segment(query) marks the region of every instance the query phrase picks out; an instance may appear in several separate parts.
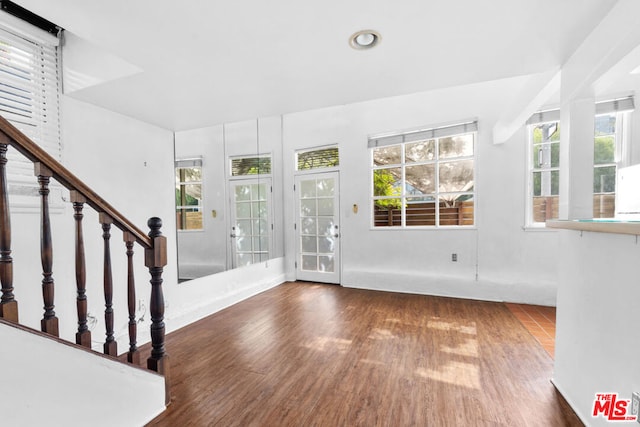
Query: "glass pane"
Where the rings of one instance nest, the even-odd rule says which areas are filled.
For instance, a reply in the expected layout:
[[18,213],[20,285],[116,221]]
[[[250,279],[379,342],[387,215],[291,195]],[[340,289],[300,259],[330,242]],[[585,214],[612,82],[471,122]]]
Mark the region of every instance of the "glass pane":
[[240,219],[251,218],[251,203],[241,202],[240,203],[236,203],[236,218]]
[[607,114],[609,115],[595,116],[595,136],[607,135],[611,135],[615,133],[616,125],[616,118],[615,114]]
[[560,144],[555,142],[551,143],[549,148],[550,152],[550,166],[553,167],[559,167],[560,165]]
[[462,160],[464,161],[448,162],[441,162],[439,165],[439,191],[444,192],[466,191],[470,191],[473,189],[474,181],[474,175],[473,160]]
[[238,252],[251,252],[252,250],[252,246],[251,238],[247,237],[236,237],[236,247]]
[[328,198],[326,199],[318,199],[318,213],[316,213],[320,216],[333,216],[334,212],[334,199],[332,198]]
[[178,207],[176,211],[177,226],[178,230],[199,230],[203,229],[203,216],[201,211],[197,208],[184,208]]
[[318,237],[318,252],[321,253],[333,253],[334,251],[334,243],[335,241],[333,235],[328,235],[330,236]]
[[254,175],[271,173],[271,157],[247,157],[245,158],[236,158],[231,160],[231,172],[232,176]]
[[406,226],[432,226],[436,225],[436,204],[433,197],[422,197],[418,198],[408,198],[405,209],[406,213]]
[[335,186],[333,177],[328,179],[322,179],[317,181],[317,194],[320,198],[320,196],[333,196],[335,193]]
[[268,252],[262,252],[258,254],[257,255],[258,260],[259,258],[259,262],[262,262],[270,260]]
[[197,168],[176,168],[176,182],[193,182],[202,181],[201,168]]
[[[551,195],[559,195],[559,171],[555,170],[557,171],[551,171],[550,176],[551,174]],[[557,219],[557,215],[553,217]]]
[[317,231],[316,228],[316,218],[312,217],[308,217],[306,218],[302,218],[301,221],[301,234],[313,234],[315,235]]
[[316,207],[316,200],[314,199],[311,199],[307,200],[301,200],[301,216],[315,216],[317,212]]
[[252,250],[255,252],[263,250],[264,249],[260,246],[261,242],[261,238],[258,236],[254,236],[252,239],[252,245],[253,243]]
[[334,222],[333,217],[321,217],[317,219],[318,228],[317,233],[322,236],[325,235],[330,235],[335,233],[334,228]]
[[238,253],[236,258],[237,260],[237,264],[239,267],[243,266],[247,266],[253,263],[253,257],[251,253]]
[[436,181],[435,178],[435,164],[427,164],[425,165],[406,166],[405,171],[405,176],[406,182],[405,189],[406,195],[411,195],[430,194],[435,192]]
[[318,259],[319,264],[318,267],[318,271],[325,272],[333,272],[334,270],[334,257],[332,256],[319,256]]
[[458,194],[442,194],[439,198],[439,225],[444,226],[454,226],[473,225],[474,209],[473,195],[469,194],[462,195]]
[[252,194],[253,200],[258,200],[262,201],[266,200],[267,194],[266,184],[262,183],[260,184],[254,185],[252,186],[253,196]]
[[474,140],[473,134],[467,134],[463,135],[443,138],[439,139],[439,158],[446,158],[466,156],[472,156],[474,152],[473,140]]
[[542,178],[542,172],[533,172],[532,187],[532,195],[535,196],[540,196],[542,193],[541,188]]
[[550,122],[536,125],[533,129],[533,144],[538,143],[552,141],[560,141],[560,130],[558,122]]
[[250,186],[248,185],[236,185],[235,188],[235,196],[237,201],[251,200],[251,193]]
[[594,193],[610,193],[615,192],[616,176],[616,166],[608,166],[604,167],[598,167],[594,168]]
[[254,250],[259,250],[260,252],[264,252],[268,253],[269,247],[269,240],[268,236],[260,236],[259,239],[259,245],[256,249],[255,247]]
[[267,221],[263,219],[259,219],[261,220],[254,220],[253,223],[253,228],[254,234],[259,235],[264,235],[268,234],[268,228]]
[[301,246],[302,252],[311,253],[317,253],[317,240],[316,236],[302,236],[301,239]]
[[407,143],[405,146],[405,160],[407,163],[416,162],[421,162],[433,160],[435,159],[435,140],[430,140],[426,141],[422,141],[411,143]]
[[374,196],[397,196],[401,195],[401,188],[402,172],[401,168],[389,168],[385,169],[373,170],[373,176]]
[[201,184],[181,184],[176,186],[176,205],[183,206],[200,206],[202,197],[201,191]]
[[374,226],[378,227],[393,226],[401,226],[401,205],[402,207],[401,199],[381,199],[373,201],[374,217]]
[[301,198],[311,198],[316,197],[316,182],[313,178],[312,180],[305,180],[301,182],[300,186],[300,190]]
[[615,162],[615,139],[613,135],[607,136],[599,136],[595,137],[594,146],[594,164],[596,165],[600,164],[613,163]]
[[335,167],[339,165],[339,153],[337,147],[297,153],[297,170],[307,170],[320,168]]
[[392,146],[387,146],[375,148],[373,151],[373,161],[374,165],[400,164],[402,159],[401,154],[402,152],[401,145],[394,145]]
[[252,214],[254,218],[265,218],[267,215],[266,203],[264,202],[253,202],[251,203],[252,207]]
[[317,259],[316,255],[303,255],[302,258],[302,270],[311,271],[317,271],[318,267],[317,263]]
[[251,220],[238,220],[236,224],[236,228],[235,233],[238,236],[250,235],[252,230],[252,225]]

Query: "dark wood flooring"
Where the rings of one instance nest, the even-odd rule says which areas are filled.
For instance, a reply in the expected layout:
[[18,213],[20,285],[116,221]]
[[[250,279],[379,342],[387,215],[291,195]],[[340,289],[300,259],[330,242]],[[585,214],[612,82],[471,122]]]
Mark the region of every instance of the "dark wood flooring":
[[582,424],[550,383],[553,361],[543,348],[503,304],[447,298],[348,289],[338,286],[307,283],[286,283],[167,335],[167,350],[171,358],[172,402],[166,411],[148,425],[155,426],[511,426],[578,426]]

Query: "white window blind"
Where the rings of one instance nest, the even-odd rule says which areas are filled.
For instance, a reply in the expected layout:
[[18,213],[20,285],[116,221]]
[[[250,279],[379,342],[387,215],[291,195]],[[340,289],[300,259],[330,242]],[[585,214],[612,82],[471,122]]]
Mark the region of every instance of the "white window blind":
[[368,147],[371,148],[392,145],[401,143],[426,140],[436,138],[453,136],[477,131],[479,126],[476,119],[471,121],[466,121],[424,129],[397,134],[375,136],[368,139]]
[[[61,160],[61,150],[59,116],[58,39],[45,33],[41,30],[31,26],[2,13],[0,17],[0,114],[57,160]],[[20,197],[37,195],[37,184],[34,180],[33,164],[15,150],[10,148],[7,154],[8,160],[7,171],[10,195]],[[25,200],[18,200],[17,205],[25,205]],[[57,198],[51,196],[51,201],[55,203]],[[32,205],[35,201],[30,201],[26,205]]]

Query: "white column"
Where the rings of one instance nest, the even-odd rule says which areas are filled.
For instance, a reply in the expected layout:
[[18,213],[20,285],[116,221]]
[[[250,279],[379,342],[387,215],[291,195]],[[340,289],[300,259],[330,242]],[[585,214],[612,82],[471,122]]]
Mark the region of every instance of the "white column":
[[560,185],[559,218],[564,219],[587,219],[593,217],[593,177],[594,133],[595,99],[592,97],[563,101],[561,108],[560,130],[561,134],[560,153]]

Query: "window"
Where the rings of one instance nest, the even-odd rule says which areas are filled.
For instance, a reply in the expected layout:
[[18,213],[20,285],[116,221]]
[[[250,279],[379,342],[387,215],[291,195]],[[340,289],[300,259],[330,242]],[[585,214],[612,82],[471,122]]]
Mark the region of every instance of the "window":
[[339,166],[339,154],[338,147],[330,147],[332,148],[327,148],[296,152],[296,169],[299,171],[326,168],[330,168]]
[[262,175],[267,175],[271,174],[271,155],[264,155],[266,156],[248,157],[241,157],[231,158],[231,176],[237,176]]
[[630,97],[596,104],[596,110],[594,140],[594,147],[593,218],[611,218],[615,216],[615,204],[617,169],[619,164],[625,160],[625,142],[626,134],[624,130],[629,111],[633,110],[633,98]]
[[[526,223],[535,227],[543,224],[546,220],[559,217],[560,138],[560,110],[549,110],[536,113],[527,121],[529,128],[528,172],[529,176],[528,218]],[[634,102],[632,97],[595,103],[596,111],[594,130],[593,218],[609,218],[615,216],[615,195],[618,164],[625,164],[625,124],[628,119],[628,112],[634,108]]]
[[[58,38],[3,12],[0,12],[0,114],[57,160],[61,159],[59,107]],[[8,160],[7,171],[9,182],[9,192],[13,205],[19,207],[37,207],[38,186],[33,177],[33,164],[15,150],[9,149],[7,153]],[[50,202],[53,209],[62,207],[61,187],[52,182]]]
[[368,139],[371,150],[372,170],[371,174],[373,227],[417,227],[470,226],[474,225],[475,210],[474,167],[475,142],[477,122],[469,122],[460,124]]
[[193,159],[191,160],[177,160],[175,172],[176,178],[176,217],[178,230],[203,230],[202,194],[202,159]]
[[535,114],[529,121],[529,154],[528,158],[529,182],[529,201],[528,206],[529,224],[542,224],[548,219],[557,218],[559,214],[559,187],[560,165],[560,134],[559,109]]

